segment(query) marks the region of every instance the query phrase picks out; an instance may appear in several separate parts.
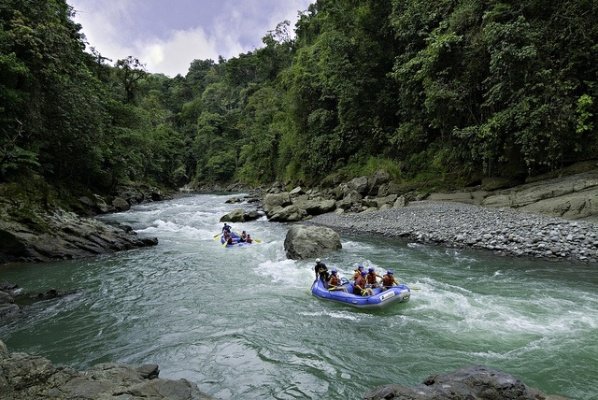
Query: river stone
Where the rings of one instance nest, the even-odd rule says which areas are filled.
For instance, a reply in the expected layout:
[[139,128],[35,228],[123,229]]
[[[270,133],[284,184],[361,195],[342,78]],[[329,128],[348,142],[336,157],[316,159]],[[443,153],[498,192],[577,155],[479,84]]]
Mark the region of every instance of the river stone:
[[106,364],[98,364],[85,371],[79,372],[70,368],[56,367],[47,359],[22,353],[10,353],[2,341],[0,341],[0,398],[9,400],[33,400],[52,399],[71,400],[94,399],[161,400],[210,400],[211,398],[199,391],[196,385],[184,379],[172,380],[158,378],[158,366],[154,364],[143,365],[137,368],[128,365]]
[[476,399],[529,400],[547,399],[547,397],[537,390],[529,387],[513,376],[498,370],[483,366],[470,366],[451,373],[430,376],[421,384],[411,387],[399,385],[386,385],[375,388],[367,392],[363,398],[368,400],[401,399],[407,400]]
[[348,188],[352,190],[354,190],[360,194],[363,195],[367,194],[368,190],[368,179],[366,176],[362,176],[353,179],[347,183]]
[[119,212],[126,211],[130,209],[130,205],[129,204],[125,199],[120,197],[116,197],[112,202],[112,206]]
[[246,221],[244,216],[245,214],[243,209],[242,208],[238,208],[231,211],[220,218],[220,222],[242,222]]
[[303,220],[307,215],[306,211],[293,204],[285,207],[284,208],[278,207],[272,210],[269,216],[269,220],[275,222],[295,222]]
[[264,198],[263,203],[263,207],[266,214],[269,218],[278,210],[287,206],[291,205],[292,203],[290,196],[288,192],[283,192],[281,193],[267,194]]
[[299,260],[317,257],[338,250],[342,248],[339,235],[332,229],[324,227],[299,225],[295,225],[289,229],[284,242],[284,246],[287,257],[291,259],[295,259]]

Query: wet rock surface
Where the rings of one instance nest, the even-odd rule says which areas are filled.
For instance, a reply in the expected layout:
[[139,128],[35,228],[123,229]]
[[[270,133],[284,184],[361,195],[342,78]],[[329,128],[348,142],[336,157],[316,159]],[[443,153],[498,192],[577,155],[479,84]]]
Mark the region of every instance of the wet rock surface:
[[139,237],[131,230],[126,227],[108,225],[94,218],[81,217],[72,212],[57,209],[51,212],[39,212],[29,219],[19,220],[10,219],[0,220],[0,263],[15,261],[33,261],[38,262],[55,260],[80,258],[139,247],[156,245],[159,241],[155,238],[145,238]]
[[479,399],[522,400],[556,400],[565,398],[558,396],[548,396],[526,385],[518,379],[508,374],[498,370],[482,366],[474,366],[461,369],[451,373],[430,376],[422,384],[411,387],[399,385],[386,385],[375,388],[366,393],[363,398],[367,400],[381,400],[385,399],[406,400],[448,400]]
[[287,257],[291,259],[305,259],[322,255],[332,251],[339,250],[342,246],[340,240],[340,236],[334,230],[324,227],[313,226],[295,225],[290,228],[285,238],[284,246]]
[[159,400],[163,399],[174,400],[208,400],[212,398],[200,392],[196,385],[184,379],[177,380],[159,379],[159,367],[154,364],[135,366],[112,364],[99,364],[85,371],[79,371],[69,368],[54,366],[48,359],[23,353],[10,353],[2,341],[0,341],[0,397],[4,400],[22,400],[55,399],[70,400],[93,399],[120,399],[137,400],[146,399]]

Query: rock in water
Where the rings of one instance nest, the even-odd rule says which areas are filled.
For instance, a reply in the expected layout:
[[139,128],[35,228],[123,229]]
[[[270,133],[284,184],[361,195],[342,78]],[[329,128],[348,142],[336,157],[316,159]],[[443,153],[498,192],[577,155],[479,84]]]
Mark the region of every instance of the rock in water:
[[316,257],[342,248],[339,234],[327,227],[315,226],[295,225],[289,229],[284,242],[284,246],[287,257],[291,259],[304,259]]

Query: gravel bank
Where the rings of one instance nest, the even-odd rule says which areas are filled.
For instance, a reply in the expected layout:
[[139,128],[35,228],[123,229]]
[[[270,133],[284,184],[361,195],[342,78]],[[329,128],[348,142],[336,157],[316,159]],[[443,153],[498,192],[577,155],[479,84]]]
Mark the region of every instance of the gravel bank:
[[370,233],[379,234],[389,237],[400,237],[414,242],[454,247],[467,247],[490,250],[502,255],[535,257],[539,258],[571,260],[593,263],[598,263],[598,224],[581,221],[573,221],[536,214],[523,213],[513,209],[497,209],[459,203],[419,201],[402,208],[339,215],[334,213],[325,214],[314,217],[309,223],[315,224],[353,233]]

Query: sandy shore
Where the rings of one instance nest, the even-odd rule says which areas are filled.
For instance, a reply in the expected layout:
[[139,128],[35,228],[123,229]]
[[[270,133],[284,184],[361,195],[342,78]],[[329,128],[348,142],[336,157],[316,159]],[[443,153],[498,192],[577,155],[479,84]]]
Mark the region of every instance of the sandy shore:
[[520,212],[513,209],[488,208],[460,203],[425,201],[418,201],[401,208],[367,212],[339,214],[331,213],[315,216],[309,223],[326,226],[341,231],[356,233],[380,234],[386,237],[400,237],[410,241],[453,247],[467,247],[489,250],[503,255],[552,259],[572,260],[598,264],[598,224]]

